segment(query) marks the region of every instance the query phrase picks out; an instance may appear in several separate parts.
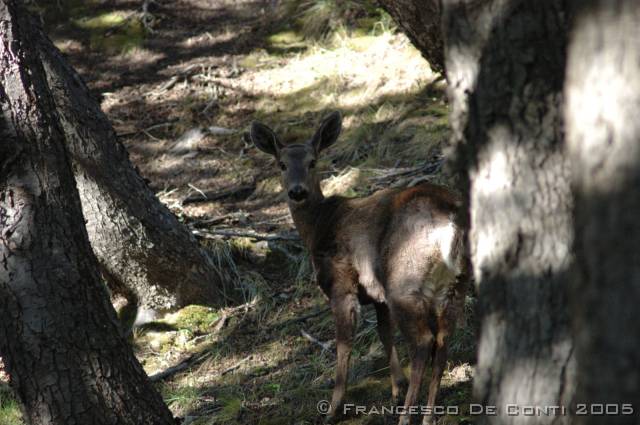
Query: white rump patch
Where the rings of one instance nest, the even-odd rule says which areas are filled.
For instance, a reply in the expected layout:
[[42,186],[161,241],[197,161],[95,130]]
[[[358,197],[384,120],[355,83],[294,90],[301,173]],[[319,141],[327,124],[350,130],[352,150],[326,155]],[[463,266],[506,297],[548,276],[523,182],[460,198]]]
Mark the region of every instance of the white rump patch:
[[433,228],[429,233],[429,243],[438,247],[441,253],[443,261],[449,269],[454,270],[455,268],[455,259],[453,255],[454,248],[455,228],[453,223],[450,222],[445,225]]

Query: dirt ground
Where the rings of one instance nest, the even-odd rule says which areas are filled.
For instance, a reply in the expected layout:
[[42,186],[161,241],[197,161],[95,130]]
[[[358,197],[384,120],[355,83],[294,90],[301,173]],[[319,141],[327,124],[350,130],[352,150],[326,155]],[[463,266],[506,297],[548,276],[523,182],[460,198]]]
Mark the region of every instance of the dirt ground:
[[[194,305],[132,333],[132,341],[147,372],[152,375],[182,363],[186,367],[157,383],[174,414],[190,424],[310,424],[324,421],[316,408],[318,401],[330,398],[335,361],[333,324],[324,299],[311,278],[307,256],[298,242],[282,196],[273,160],[252,147],[244,134],[252,120],[258,119],[272,126],[287,143],[310,136],[323,115],[336,108],[343,112],[345,128],[340,142],[330,149],[320,164],[325,174],[324,190],[349,196],[366,195],[381,187],[411,185],[423,180],[448,183],[441,171],[441,148],[449,133],[443,83],[403,35],[396,32],[389,20],[382,19],[354,28],[340,28],[321,41],[305,37],[295,24],[297,18],[277,1],[225,0],[154,0],[144,13],[141,1],[113,0],[40,2],[32,1],[33,10],[40,13],[49,35],[87,82],[143,176],[158,195],[197,234],[234,281],[233,304],[219,310]],[[364,308],[351,362],[349,402],[371,406],[387,406],[391,402],[388,370],[375,330],[374,312]],[[467,318],[453,341],[449,365],[443,381],[440,404],[460,406],[460,414],[443,417],[438,423],[470,423],[466,409],[470,396],[474,357],[473,299],[469,297]],[[376,415],[353,415],[343,419],[345,424],[394,423],[394,419]],[[8,400],[0,390],[0,425],[21,423],[7,412]],[[403,364],[407,364],[405,344],[399,339]],[[266,238],[241,237],[255,233]]]

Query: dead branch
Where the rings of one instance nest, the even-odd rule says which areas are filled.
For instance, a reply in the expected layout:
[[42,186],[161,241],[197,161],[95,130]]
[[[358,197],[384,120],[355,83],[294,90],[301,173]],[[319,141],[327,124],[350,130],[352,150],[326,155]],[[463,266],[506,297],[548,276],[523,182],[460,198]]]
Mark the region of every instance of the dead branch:
[[203,228],[214,225],[219,224],[228,220],[235,221],[239,220],[242,222],[247,217],[247,213],[243,212],[236,212],[201,220],[195,220],[189,223],[191,227],[198,228]]
[[149,132],[149,131],[157,128],[166,127],[173,125],[176,121],[175,119],[173,120],[156,124],[150,126],[143,129],[134,130],[134,131],[117,134],[117,137],[121,138],[136,135],[140,133],[145,133]]
[[193,354],[188,357],[176,365],[168,368],[163,371],[150,376],[148,377],[152,382],[156,382],[165,379],[189,368],[190,366],[203,360],[208,356],[209,352],[205,352],[197,354]]
[[249,355],[236,363],[230,367],[221,372],[221,376],[236,370],[237,369],[244,363],[249,360],[252,359],[253,355]]
[[193,229],[192,233],[197,237],[212,239],[219,239],[222,237],[244,237],[256,240],[275,241],[281,241],[300,242],[300,238],[296,235],[268,233],[260,233],[252,231],[242,231],[222,229],[216,230],[207,230]]
[[255,190],[255,186],[253,183],[249,185],[245,185],[228,188],[220,191],[211,191],[200,193],[190,195],[182,201],[183,205],[191,203],[205,202],[209,202],[222,199],[233,196],[244,196],[249,194]]

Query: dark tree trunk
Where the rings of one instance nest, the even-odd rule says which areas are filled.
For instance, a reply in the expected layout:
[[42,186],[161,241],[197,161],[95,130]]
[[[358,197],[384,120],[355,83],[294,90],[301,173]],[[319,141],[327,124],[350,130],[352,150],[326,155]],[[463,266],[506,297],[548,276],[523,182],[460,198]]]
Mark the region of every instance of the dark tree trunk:
[[[575,278],[571,288],[577,364],[577,402],[618,405],[629,402],[635,409],[635,415],[606,416],[606,424],[638,423],[640,404],[640,324],[637,313],[640,296],[640,101],[640,5],[637,0],[598,1],[594,0],[576,0],[575,4],[577,11],[569,50],[566,87],[566,112],[568,145],[573,168],[573,180],[576,197],[574,210],[575,224]],[[579,416],[578,424],[602,423],[602,416]]]
[[67,153],[65,149],[63,131],[53,111],[55,106],[45,78],[44,70],[33,48],[34,33],[30,21],[15,0],[1,0],[0,5],[0,106],[3,112],[0,124],[0,296],[0,350],[13,386],[24,407],[27,422],[34,425],[45,424],[73,425],[96,424],[173,424],[173,418],[145,374],[119,330],[118,323],[98,274],[98,265],[90,247]]
[[443,73],[444,69],[444,48],[441,27],[441,9],[439,0],[377,0],[382,8],[389,13],[394,20],[401,28],[409,38],[414,46],[421,52],[423,56],[429,63],[433,71]]
[[83,82],[41,30],[33,29],[31,44],[38,51],[56,107],[56,112],[66,138],[66,144],[71,160],[91,245],[100,263],[102,271],[111,289],[137,301],[144,310],[170,309],[194,303],[215,305],[220,299],[221,276],[210,259],[191,234],[164,205],[160,203],[129,161],[126,150],[117,139],[111,125]]
[[568,406],[574,390],[573,377],[575,364],[567,303],[567,272],[571,258],[572,228],[568,162],[563,152],[562,97],[566,42],[566,13],[560,1],[499,0],[478,2],[445,0],[443,9],[454,147],[453,165],[462,175],[469,202],[469,243],[479,300],[481,323],[475,393],[480,402],[497,407],[499,416],[484,418],[487,422],[499,424],[515,423],[522,424],[569,423],[570,416],[543,416],[508,415],[507,405]]

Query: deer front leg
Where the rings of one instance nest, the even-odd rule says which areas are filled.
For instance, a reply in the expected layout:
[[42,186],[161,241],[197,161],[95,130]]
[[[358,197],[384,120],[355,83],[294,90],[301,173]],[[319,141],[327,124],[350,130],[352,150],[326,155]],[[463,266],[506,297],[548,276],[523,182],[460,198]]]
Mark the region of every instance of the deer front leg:
[[337,359],[335,382],[331,403],[331,407],[328,415],[330,419],[335,418],[339,413],[347,387],[349,362],[352,346],[353,336],[356,325],[358,302],[357,297],[353,294],[338,294],[332,296],[331,305],[336,325],[336,337]]
[[393,338],[393,327],[391,321],[390,313],[388,307],[385,303],[376,303],[375,306],[377,317],[377,330],[385,351],[389,363],[391,375],[392,397],[393,404],[397,404],[403,387],[405,387],[407,381],[399,361],[397,352]]

